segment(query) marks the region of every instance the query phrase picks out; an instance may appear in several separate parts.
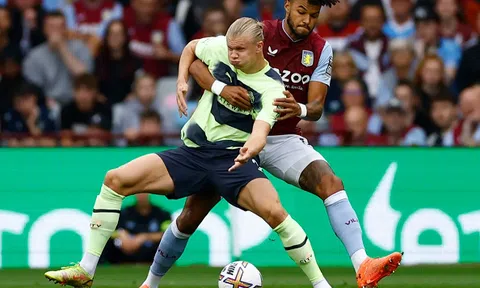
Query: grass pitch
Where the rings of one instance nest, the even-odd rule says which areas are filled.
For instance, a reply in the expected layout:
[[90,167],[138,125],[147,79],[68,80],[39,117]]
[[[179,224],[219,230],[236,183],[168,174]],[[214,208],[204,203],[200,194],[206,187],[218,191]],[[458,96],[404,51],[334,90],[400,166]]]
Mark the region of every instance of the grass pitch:
[[[464,287],[475,288],[480,288],[480,265],[456,265],[452,266],[428,266],[406,267],[400,266],[396,273],[381,282],[380,288],[460,288]],[[96,278],[93,287],[98,288],[138,288],[148,272],[148,266],[111,266],[98,268]],[[213,288],[217,287],[216,279],[221,268],[214,268],[194,266],[190,267],[174,267],[162,281],[162,287],[176,287],[191,288],[206,287]],[[60,287],[45,279],[43,274],[46,270],[12,269],[0,270],[0,287],[4,288],[17,287]],[[294,267],[286,268],[260,268],[264,278],[264,287],[284,288],[288,287],[305,288],[311,287],[308,281],[299,269]],[[356,288],[353,268],[324,268],[324,273],[333,287]]]

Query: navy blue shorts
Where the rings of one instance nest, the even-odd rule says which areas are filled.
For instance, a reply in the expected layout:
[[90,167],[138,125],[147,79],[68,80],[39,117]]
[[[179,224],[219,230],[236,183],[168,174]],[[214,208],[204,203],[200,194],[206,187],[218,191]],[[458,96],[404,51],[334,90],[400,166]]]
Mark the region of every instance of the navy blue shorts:
[[174,192],[166,196],[170,199],[178,199],[187,197],[194,194],[214,191],[220,195],[231,204],[241,209],[246,210],[239,206],[237,202],[238,196],[241,190],[251,181],[258,178],[267,178],[258,166],[258,159],[252,160],[233,171],[229,173],[228,169],[234,164],[234,159],[238,156],[239,150],[226,150],[202,148],[191,148],[184,146],[178,148],[157,153],[163,161],[174,183]]

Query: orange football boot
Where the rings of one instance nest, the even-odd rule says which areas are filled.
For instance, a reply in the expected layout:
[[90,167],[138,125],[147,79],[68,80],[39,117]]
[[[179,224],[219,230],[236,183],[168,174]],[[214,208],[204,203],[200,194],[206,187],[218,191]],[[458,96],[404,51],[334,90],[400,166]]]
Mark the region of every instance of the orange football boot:
[[356,276],[358,288],[372,288],[377,287],[379,281],[395,272],[395,271],[400,265],[403,255],[403,253],[395,252],[387,256],[380,258],[367,258],[360,266]]

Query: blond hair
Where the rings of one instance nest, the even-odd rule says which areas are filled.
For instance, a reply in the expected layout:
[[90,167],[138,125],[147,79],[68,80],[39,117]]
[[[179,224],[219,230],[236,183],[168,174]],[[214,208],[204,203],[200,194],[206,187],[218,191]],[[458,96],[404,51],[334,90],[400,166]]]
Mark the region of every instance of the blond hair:
[[238,19],[233,23],[231,25],[228,29],[226,35],[227,38],[234,38],[249,35],[253,38],[255,42],[264,41],[263,25],[262,23],[252,18],[247,17],[243,17]]

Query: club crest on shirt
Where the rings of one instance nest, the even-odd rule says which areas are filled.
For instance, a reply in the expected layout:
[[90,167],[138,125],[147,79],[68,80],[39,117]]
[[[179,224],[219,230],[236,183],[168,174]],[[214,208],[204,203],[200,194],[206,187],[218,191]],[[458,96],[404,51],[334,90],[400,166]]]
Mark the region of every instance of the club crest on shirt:
[[311,67],[314,63],[314,55],[312,51],[307,50],[303,50],[302,53],[302,57],[301,61],[302,65],[306,66],[307,67]]

